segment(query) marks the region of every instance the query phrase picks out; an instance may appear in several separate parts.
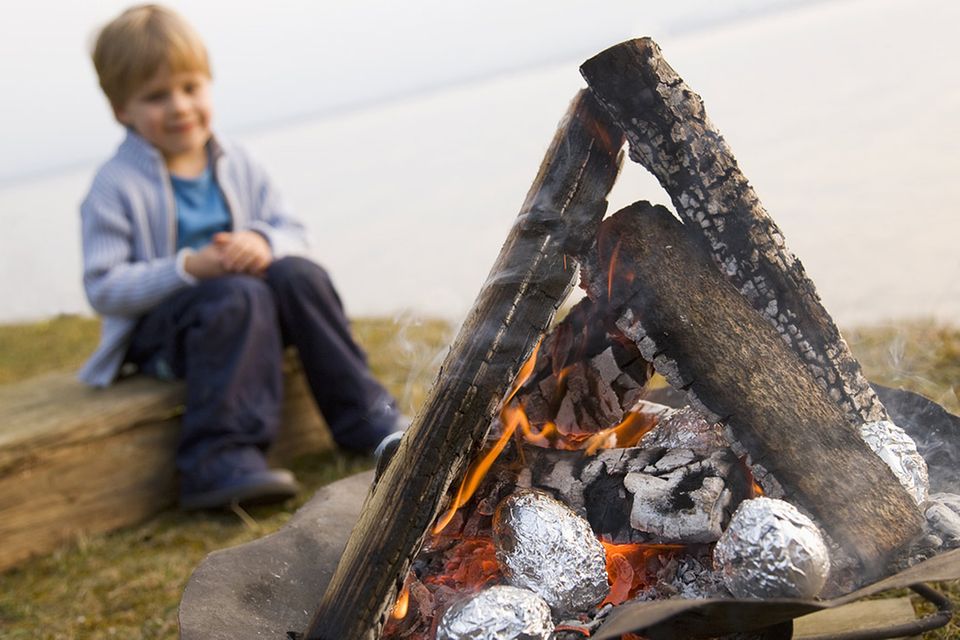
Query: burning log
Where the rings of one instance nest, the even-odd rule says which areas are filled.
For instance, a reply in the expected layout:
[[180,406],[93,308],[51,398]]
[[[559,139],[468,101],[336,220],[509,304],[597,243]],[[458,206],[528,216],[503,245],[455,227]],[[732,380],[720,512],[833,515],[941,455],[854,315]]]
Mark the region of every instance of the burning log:
[[623,336],[605,315],[602,307],[586,297],[572,308],[568,315],[543,340],[533,373],[520,389],[516,397],[525,409],[531,424],[543,430],[546,425],[553,425],[561,437],[581,438],[618,424],[643,395],[645,384],[654,370],[642,356],[634,344]]
[[576,96],[559,128],[518,217],[485,284],[441,368],[440,375],[424,405],[378,482],[372,488],[342,557],[306,633],[307,640],[377,638],[425,534],[439,512],[448,489],[483,443],[493,412],[572,285],[575,270],[563,254],[573,254],[592,233],[579,234],[579,227],[596,227],[606,210],[606,197],[619,171],[622,135],[585,90]]
[[607,299],[617,319],[617,326],[676,388],[686,389],[692,404],[726,425],[730,438],[747,452],[766,492],[780,488],[791,502],[811,513],[826,532],[858,559],[867,575],[876,575],[921,529],[922,520],[915,503],[882,460],[867,447],[851,424],[851,418],[818,384],[797,355],[716,268],[704,246],[691,238],[692,232],[665,209],[640,201],[603,222],[597,247],[585,266],[588,294],[595,299]]
[[630,157],[653,173],[670,196],[676,210],[690,228],[699,231],[695,238],[754,308],[772,324],[835,401],[860,422],[887,420],[886,412],[824,307],[799,261],[786,248],[782,234],[739,169],[731,150],[706,116],[702,100],[665,61],[657,44],[648,38],[628,41],[605,50],[582,65],[581,71],[595,96],[624,131],[630,145]]

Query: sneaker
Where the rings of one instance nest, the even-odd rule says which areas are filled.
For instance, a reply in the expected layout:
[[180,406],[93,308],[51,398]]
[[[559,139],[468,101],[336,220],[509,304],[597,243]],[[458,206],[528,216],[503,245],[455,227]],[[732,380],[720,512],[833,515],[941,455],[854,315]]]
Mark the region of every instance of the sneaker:
[[234,475],[204,490],[181,491],[179,506],[184,511],[222,509],[229,508],[232,504],[249,505],[281,502],[296,495],[300,488],[291,472],[284,469],[265,469]]
[[397,425],[398,431],[393,432],[384,437],[374,450],[373,455],[375,462],[375,480],[380,478],[399,446],[406,429],[410,424],[411,420],[405,416],[401,416],[398,420]]

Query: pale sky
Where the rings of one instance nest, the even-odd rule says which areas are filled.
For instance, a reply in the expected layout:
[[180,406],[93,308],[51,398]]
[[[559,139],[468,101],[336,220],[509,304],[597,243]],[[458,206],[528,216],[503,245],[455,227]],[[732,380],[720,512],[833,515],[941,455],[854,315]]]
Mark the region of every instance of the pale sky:
[[[391,97],[585,55],[630,36],[672,33],[753,12],[802,3],[797,0],[682,0],[665,3],[648,0],[603,0],[587,3],[576,0],[404,0],[281,0],[273,2],[206,0],[167,2],[187,17],[206,39],[214,65],[218,127],[228,132],[246,131],[286,120],[361,105]],[[118,0],[0,0],[0,95],[5,96],[0,124],[0,186],[17,178],[102,158],[115,146],[117,128],[102,97],[87,53],[95,30],[132,3]]]
[[[763,0],[661,2],[616,0],[588,4],[569,0],[454,2],[433,0],[395,5],[369,2],[248,4],[217,2],[175,3],[205,36],[214,57],[216,128],[247,147],[265,167],[315,238],[312,256],[331,271],[351,315],[380,315],[403,311],[458,318],[468,309],[488,272],[570,98],[584,84],[576,69],[584,59],[628,37],[654,35],[671,65],[703,99],[709,116],[726,139],[745,174],[812,278],[830,313],[844,326],[908,317],[960,318],[960,224],[957,150],[960,146],[960,4],[952,0],[834,0],[803,2],[786,10]],[[89,33],[123,6],[120,2],[50,2],[0,5],[0,93],[4,96],[0,133],[0,322],[90,312],[82,290],[78,206],[99,163],[107,159],[122,137],[99,92],[86,52]],[[670,202],[643,168],[628,162],[611,196],[611,211],[639,199]]]

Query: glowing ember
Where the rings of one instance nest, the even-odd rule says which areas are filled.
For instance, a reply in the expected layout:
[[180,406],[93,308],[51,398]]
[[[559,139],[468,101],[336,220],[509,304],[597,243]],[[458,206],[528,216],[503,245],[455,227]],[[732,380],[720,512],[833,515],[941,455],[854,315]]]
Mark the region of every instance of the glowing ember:
[[[490,538],[471,538],[453,539],[448,537],[434,538],[427,541],[418,561],[408,575],[400,598],[385,626],[382,638],[404,638],[408,640],[435,640],[439,615],[451,605],[502,581],[502,574],[496,560],[494,549]],[[400,610],[401,603],[406,607],[406,611]]]
[[607,554],[607,567],[608,577],[611,587],[610,592],[601,605],[606,604],[618,605],[625,601],[630,597],[634,582],[635,573],[633,568],[624,556],[619,554]]
[[502,577],[494,546],[490,539],[464,539],[448,551],[441,573],[423,578],[424,584],[436,586],[442,585],[460,592],[475,592],[485,586],[496,582]]
[[611,587],[610,593],[601,605],[608,604],[618,605],[635,596],[637,592],[655,580],[654,572],[648,566],[649,561],[684,549],[684,545],[654,544],[615,544],[601,541],[605,551],[608,576]]

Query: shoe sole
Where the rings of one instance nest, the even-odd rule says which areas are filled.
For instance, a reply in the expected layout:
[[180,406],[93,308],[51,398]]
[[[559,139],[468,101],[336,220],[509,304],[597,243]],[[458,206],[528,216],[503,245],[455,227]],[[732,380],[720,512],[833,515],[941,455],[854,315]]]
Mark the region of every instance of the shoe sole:
[[180,498],[180,508],[185,511],[228,509],[234,504],[242,506],[250,506],[280,502],[295,496],[299,491],[300,487],[291,475],[289,479],[285,478],[254,484],[246,487],[236,486]]

